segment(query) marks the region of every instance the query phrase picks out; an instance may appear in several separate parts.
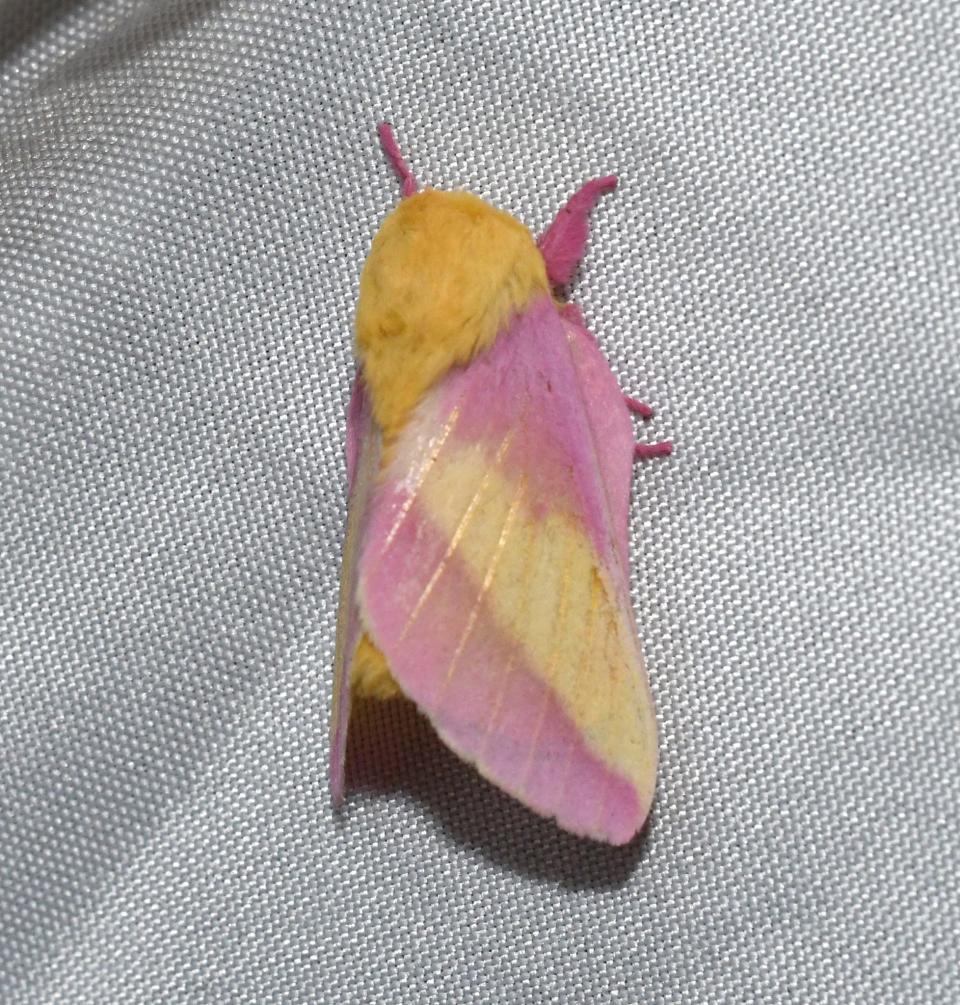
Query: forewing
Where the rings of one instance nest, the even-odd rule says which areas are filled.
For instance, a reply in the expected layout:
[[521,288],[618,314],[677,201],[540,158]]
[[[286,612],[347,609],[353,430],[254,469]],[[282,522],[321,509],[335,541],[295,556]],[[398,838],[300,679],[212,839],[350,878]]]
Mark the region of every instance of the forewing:
[[445,742],[498,785],[573,832],[617,843],[628,841],[646,818],[657,774],[655,721],[631,611],[625,566],[625,536],[632,433],[615,378],[587,334],[544,297],[501,334],[492,349],[452,373],[423,400],[398,440],[386,450],[382,475],[372,497],[358,573],[358,600],[362,625],[384,655],[398,683],[430,719]]

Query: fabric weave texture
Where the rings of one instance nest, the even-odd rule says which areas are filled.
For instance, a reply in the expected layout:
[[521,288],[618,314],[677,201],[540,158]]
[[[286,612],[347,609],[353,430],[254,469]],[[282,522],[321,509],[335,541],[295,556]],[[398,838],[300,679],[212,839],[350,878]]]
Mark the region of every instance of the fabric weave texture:
[[[960,656],[960,7],[948,0],[751,0],[342,2],[206,0],[3,0],[0,16],[0,995],[2,1003],[720,1003],[950,1003],[960,1002],[960,709],[957,675]],[[638,844],[622,851],[570,838],[494,789],[444,749],[407,706],[358,708],[351,747],[351,796],[341,817],[332,815],[325,779],[340,541],[345,521],[344,409],[352,376],[352,317],[361,265],[379,221],[400,195],[373,130],[387,116],[421,183],[474,190],[540,232],[573,189],[588,177],[617,171],[621,187],[601,202],[573,292],[626,390],[658,407],[639,435],[677,441],[672,459],[637,466],[632,517],[633,594],[661,723],[662,774],[652,825]]]

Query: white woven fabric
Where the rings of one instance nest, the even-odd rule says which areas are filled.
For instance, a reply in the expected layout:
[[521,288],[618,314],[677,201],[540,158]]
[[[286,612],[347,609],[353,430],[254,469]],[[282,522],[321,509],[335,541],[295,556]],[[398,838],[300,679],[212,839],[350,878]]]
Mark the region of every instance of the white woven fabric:
[[[950,1003],[959,1002],[960,592],[960,278],[960,7],[949,1],[717,0],[316,3],[5,0],[0,7],[0,993],[3,1003],[700,1003]],[[625,387],[660,409],[647,435],[677,440],[674,459],[638,466],[632,524],[634,595],[662,725],[663,770],[654,821],[645,843],[623,853],[571,839],[497,792],[441,748],[408,710],[361,714],[352,751],[354,793],[341,819],[330,812],[325,780],[339,546],[344,520],[343,410],[351,375],[351,323],[360,266],[378,222],[399,194],[373,133],[387,115],[422,181],[476,191],[540,230],[579,181],[618,170],[622,187],[599,208],[576,295]]]

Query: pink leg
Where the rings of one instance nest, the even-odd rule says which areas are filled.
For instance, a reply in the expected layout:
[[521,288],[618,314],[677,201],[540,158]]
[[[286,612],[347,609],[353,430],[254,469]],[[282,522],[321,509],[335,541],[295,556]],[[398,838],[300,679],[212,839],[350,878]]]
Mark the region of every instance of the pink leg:
[[569,283],[577,266],[583,255],[588,235],[588,216],[602,195],[613,190],[618,182],[616,176],[611,175],[588,181],[571,197],[539,240],[538,245],[546,264],[548,277],[552,285],[561,286]]
[[387,156],[402,183],[402,196],[407,197],[416,193],[418,188],[416,180],[411,170],[403,158],[389,122],[381,122],[377,128],[378,134],[383,151]]
[[[672,441],[662,441],[651,444],[635,443],[634,448],[633,459],[648,459],[667,456],[671,454],[673,449]],[[630,412],[640,415],[645,420],[653,417],[654,411],[650,406],[624,393],[624,401]]]
[[632,413],[640,415],[645,420],[653,417],[654,411],[650,406],[628,395],[624,395],[624,400],[628,408]]
[[637,443],[634,447],[634,459],[649,459],[668,456],[673,452],[673,445],[671,441],[662,441],[651,444]]

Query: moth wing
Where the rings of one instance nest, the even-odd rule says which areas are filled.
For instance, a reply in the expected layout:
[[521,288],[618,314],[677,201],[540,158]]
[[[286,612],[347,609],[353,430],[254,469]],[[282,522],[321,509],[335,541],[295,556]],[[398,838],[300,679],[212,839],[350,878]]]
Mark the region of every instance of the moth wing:
[[363,628],[384,655],[400,687],[426,714],[443,740],[496,784],[570,831],[614,843],[628,842],[646,819],[655,786],[657,754],[655,718],[633,618],[626,569],[626,528],[633,436],[629,417],[610,367],[582,326],[545,297],[535,302],[465,368],[455,368],[423,399],[398,438],[385,452],[381,477],[373,493],[358,571],[357,599]]
[[371,499],[380,462],[380,436],[373,421],[369,402],[358,376],[355,381],[347,413],[347,463],[348,501],[347,524],[342,557],[335,652],[329,771],[330,790],[334,805],[338,806],[343,802],[346,746],[351,700],[350,667],[360,636],[360,620],[356,602],[357,567]]

